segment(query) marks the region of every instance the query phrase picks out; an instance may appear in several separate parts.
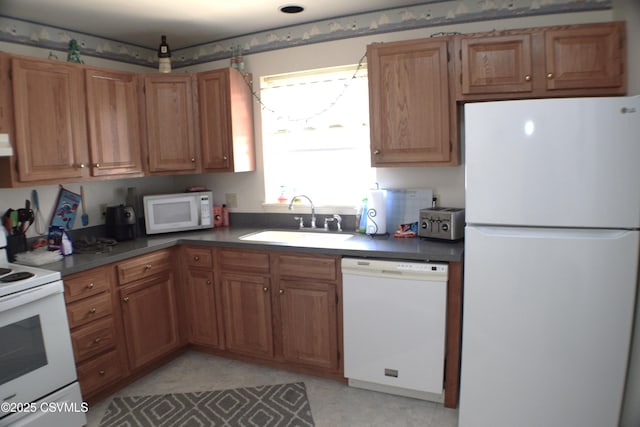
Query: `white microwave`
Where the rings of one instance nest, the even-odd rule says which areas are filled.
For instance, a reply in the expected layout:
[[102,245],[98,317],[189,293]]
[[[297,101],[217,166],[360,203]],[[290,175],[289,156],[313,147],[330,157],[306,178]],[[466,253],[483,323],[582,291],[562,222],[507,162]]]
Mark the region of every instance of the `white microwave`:
[[212,192],[191,192],[185,193],[143,196],[144,211],[146,234],[153,234],[192,230],[213,228],[212,203]]

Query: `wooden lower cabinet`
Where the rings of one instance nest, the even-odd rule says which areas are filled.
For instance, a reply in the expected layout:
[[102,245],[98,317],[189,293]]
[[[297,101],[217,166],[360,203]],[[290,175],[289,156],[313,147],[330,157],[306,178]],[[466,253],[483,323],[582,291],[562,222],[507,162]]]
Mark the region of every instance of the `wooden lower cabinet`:
[[71,339],[79,382],[84,400],[90,400],[97,394],[112,386],[120,380],[128,375],[124,343],[121,339],[122,335],[115,288],[115,279],[113,265],[98,268],[64,277],[64,292],[71,334]]
[[337,300],[336,285],[319,282],[303,282],[282,279],[279,283],[278,293],[282,331],[282,351],[284,359],[293,363],[309,365],[327,369],[334,370],[338,368]]
[[216,348],[222,347],[222,337],[218,330],[216,286],[213,272],[199,269],[189,269],[187,273],[188,293],[188,309],[186,316],[189,326],[189,342]]
[[173,273],[164,274],[142,280],[120,288],[120,301],[123,318],[124,333],[129,357],[129,365],[132,370],[139,368],[169,353],[179,347],[178,321],[174,289]]
[[226,346],[230,351],[256,356],[270,358],[274,356],[271,301],[271,286],[269,277],[260,275],[222,272],[221,276]]

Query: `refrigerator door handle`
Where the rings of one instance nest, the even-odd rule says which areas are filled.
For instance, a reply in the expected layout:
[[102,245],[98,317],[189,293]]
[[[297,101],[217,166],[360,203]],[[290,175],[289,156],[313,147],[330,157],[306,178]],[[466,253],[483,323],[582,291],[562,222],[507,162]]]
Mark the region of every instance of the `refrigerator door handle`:
[[623,238],[632,233],[637,233],[637,230],[617,229],[583,229],[561,228],[514,227],[475,225],[467,225],[467,228],[473,228],[480,233],[488,236],[501,237],[526,238],[532,238],[551,239],[558,238],[565,239],[567,238],[578,239],[582,238],[587,239],[603,239],[607,240]]

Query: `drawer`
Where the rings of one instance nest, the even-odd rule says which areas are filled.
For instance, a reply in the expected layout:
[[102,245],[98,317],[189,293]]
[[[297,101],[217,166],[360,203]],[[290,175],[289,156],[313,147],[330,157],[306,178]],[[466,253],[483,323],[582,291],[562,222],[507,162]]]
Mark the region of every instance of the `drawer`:
[[69,325],[71,329],[76,327],[106,316],[112,314],[112,307],[111,292],[106,292],[101,294],[84,299],[67,305],[67,313]]
[[224,249],[220,251],[220,262],[222,270],[228,270],[246,272],[269,273],[270,268],[269,259],[269,254],[264,252],[254,251],[238,250]]
[[118,280],[120,285],[132,282],[165,271],[171,270],[172,267],[171,260],[172,251],[168,250],[163,250],[131,259],[117,264]]
[[333,281],[337,280],[338,276],[338,268],[337,270],[338,261],[337,257],[319,255],[315,256],[307,255],[281,255],[278,257],[279,263],[279,272],[281,277],[291,277],[307,279],[317,279]]
[[185,261],[188,267],[194,267],[213,268],[213,259],[212,252],[211,248],[197,247],[184,247]]
[[63,279],[64,287],[64,293],[66,302],[71,302],[109,290],[111,280],[110,267],[102,267],[69,276]]
[[123,373],[123,369],[120,365],[120,360],[115,350],[95,358],[83,363],[77,365],[78,378],[83,396],[89,395],[93,392],[100,389],[109,384],[122,377]]
[[78,329],[71,333],[71,337],[75,358],[77,363],[85,360],[92,356],[99,354],[115,345],[115,329],[114,322],[112,317],[107,317],[88,324]]

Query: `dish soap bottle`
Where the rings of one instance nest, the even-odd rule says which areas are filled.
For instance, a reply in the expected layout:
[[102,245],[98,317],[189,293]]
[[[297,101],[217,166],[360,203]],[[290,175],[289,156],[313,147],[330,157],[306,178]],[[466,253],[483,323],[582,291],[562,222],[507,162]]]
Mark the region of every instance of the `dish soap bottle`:
[[368,199],[363,197],[362,202],[362,209],[360,217],[357,231],[360,233],[365,233],[366,231],[367,219],[367,205]]
[[166,39],[166,35],[161,35],[161,43],[158,49],[159,68],[159,72],[164,73],[171,73],[171,54],[169,46]]

